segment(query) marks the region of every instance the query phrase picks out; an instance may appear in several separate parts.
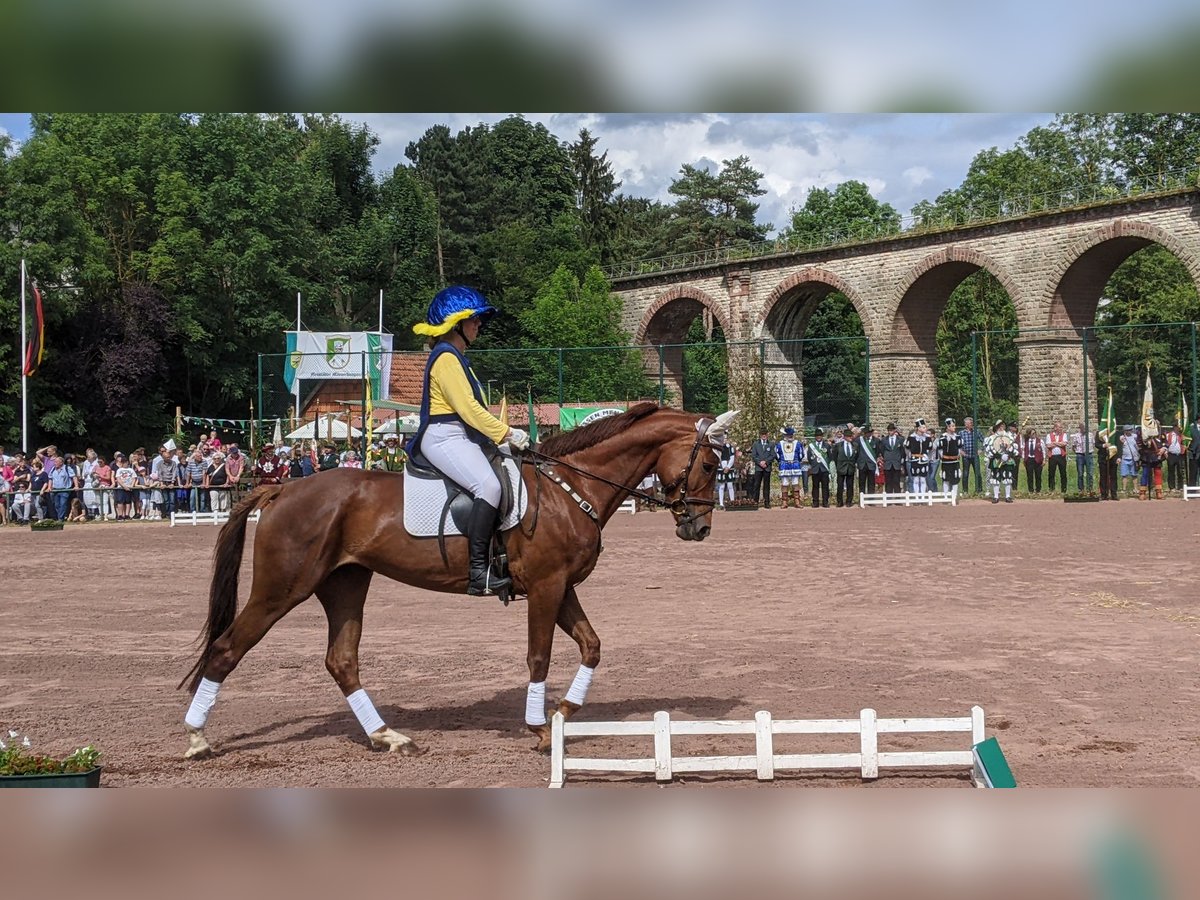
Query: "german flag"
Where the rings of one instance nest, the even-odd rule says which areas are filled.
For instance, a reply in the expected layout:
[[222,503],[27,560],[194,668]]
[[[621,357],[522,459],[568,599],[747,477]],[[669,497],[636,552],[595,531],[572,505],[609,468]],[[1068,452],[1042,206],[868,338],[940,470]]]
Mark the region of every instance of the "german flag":
[[32,280],[31,284],[35,302],[35,320],[33,330],[26,348],[23,372],[26,377],[33,376],[40,365],[43,357],[44,341],[44,319],[42,299],[36,280]]

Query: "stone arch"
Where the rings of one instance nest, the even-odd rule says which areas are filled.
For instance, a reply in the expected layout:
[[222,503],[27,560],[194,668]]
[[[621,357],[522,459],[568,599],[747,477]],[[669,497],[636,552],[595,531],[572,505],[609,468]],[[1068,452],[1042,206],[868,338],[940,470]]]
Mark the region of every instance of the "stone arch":
[[689,323],[694,319],[694,310],[689,308],[693,304],[697,304],[712,314],[728,340],[733,339],[729,317],[721,304],[703,290],[693,286],[681,285],[669,289],[659,296],[648,308],[642,318],[635,336],[635,343],[639,345],[665,343],[680,343],[683,339],[682,333],[670,340],[663,340],[663,336],[669,336],[678,330],[676,322],[660,320],[656,329],[655,320],[664,309],[673,304],[680,303],[680,311]]
[[951,293],[967,277],[980,269],[988,271],[1002,284],[1021,319],[1022,297],[1016,280],[1008,270],[994,258],[973,248],[952,244],[925,257],[911,269],[890,307],[889,313],[881,324],[881,330],[886,329],[888,349],[897,352],[921,353],[931,356],[936,353],[935,337],[939,321]]
[[1075,240],[1056,262],[1056,267],[1048,279],[1045,293],[1038,304],[1039,314],[1036,325],[1079,330],[1094,324],[1096,310],[1104,288],[1115,271],[1130,255],[1151,244],[1158,244],[1176,256],[1189,272],[1196,288],[1200,293],[1200,266],[1195,253],[1175,235],[1155,225],[1134,220],[1117,219],[1087,233]]
[[796,338],[801,336],[813,311],[823,298],[836,291],[841,293],[849,299],[863,323],[864,333],[869,334],[871,318],[868,308],[855,288],[839,275],[821,267],[807,267],[788,276],[774,288],[765,300],[762,311],[756,319],[752,333],[753,337],[760,337],[777,305],[797,289],[807,284],[823,285],[824,289],[815,291],[812,297],[801,303],[799,315],[793,324],[797,330]]

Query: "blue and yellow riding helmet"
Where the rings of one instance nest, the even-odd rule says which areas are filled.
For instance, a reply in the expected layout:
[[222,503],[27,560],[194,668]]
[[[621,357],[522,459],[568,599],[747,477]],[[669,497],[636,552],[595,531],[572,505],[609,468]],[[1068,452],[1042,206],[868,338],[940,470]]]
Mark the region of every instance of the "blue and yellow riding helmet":
[[466,320],[479,316],[483,325],[498,312],[479,291],[469,287],[457,285],[442,289],[433,299],[426,314],[426,321],[418,323],[412,327],[415,333],[434,337],[444,335]]

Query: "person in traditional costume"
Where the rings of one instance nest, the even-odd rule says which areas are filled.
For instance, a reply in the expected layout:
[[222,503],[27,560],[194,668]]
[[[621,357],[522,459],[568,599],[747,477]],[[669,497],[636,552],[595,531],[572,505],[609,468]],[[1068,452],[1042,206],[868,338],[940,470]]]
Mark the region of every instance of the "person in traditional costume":
[[959,488],[961,452],[962,443],[957,431],[956,423],[953,418],[946,418],[945,423],[945,430],[938,439],[936,447],[936,456],[940,460],[943,482],[946,489],[956,503]]
[[1004,420],[998,420],[994,425],[991,434],[984,440],[984,453],[987,460],[989,482],[993,492],[992,503],[1000,503],[999,496],[1001,485],[1004,489],[1006,503],[1012,503],[1012,490],[1015,479],[1019,457],[1019,451],[1016,438],[1007,431]]
[[783,430],[783,437],[777,442],[775,450],[781,489],[781,508],[788,508],[790,499],[793,506],[800,508],[802,504],[799,492],[800,471],[804,448],[800,441],[796,439],[795,427],[787,426]]
[[1095,444],[1098,467],[1100,494],[1101,500],[1118,500],[1118,459],[1120,452],[1117,437],[1109,434],[1108,429],[1101,429],[1096,432],[1095,439]]
[[829,508],[830,474],[831,470],[830,453],[831,446],[824,438],[824,430],[818,427],[814,432],[814,439],[808,444],[807,455],[810,468],[811,495],[813,508],[824,507]]
[[1140,456],[1138,446],[1138,441],[1133,425],[1125,425],[1120,440],[1120,475],[1123,489],[1128,495],[1133,496],[1132,488],[1134,480],[1138,477],[1140,465]]
[[927,426],[924,419],[918,419],[913,430],[906,439],[905,446],[913,493],[920,495],[927,492],[926,478],[929,472],[929,462],[932,451],[932,440],[927,432]]
[[278,484],[287,477],[286,462],[277,455],[275,445],[271,442],[267,442],[262,447],[255,465],[253,473],[255,477],[256,484],[260,485],[267,484]]
[[383,449],[380,453],[379,467],[387,471],[396,472],[402,472],[407,459],[407,455],[399,443],[398,435],[391,434],[386,436]]
[[856,464],[858,475],[858,487],[860,495],[865,494],[872,494],[878,482],[876,477],[882,475],[881,441],[874,436],[874,430],[872,426],[864,423],[855,442],[856,456]]
[[736,466],[738,454],[736,446],[730,439],[721,445],[717,477],[718,501],[718,508],[724,509],[726,504],[726,494],[730,502],[736,499],[735,490],[739,475]]
[[1150,489],[1153,488],[1153,499],[1163,499],[1163,476],[1162,467],[1167,454],[1156,420],[1152,420],[1151,427],[1143,427],[1138,435],[1138,448],[1141,464],[1141,471],[1138,496],[1140,501],[1148,499]]
[[452,286],[439,291],[429,306],[425,321],[414,325],[413,332],[430,337],[432,346],[424,374],[419,428],[406,450],[411,458],[425,461],[475,497],[467,525],[469,557],[467,594],[477,596],[493,594],[511,585],[511,578],[495,576],[488,563],[488,550],[497,521],[502,487],[484,451],[502,442],[522,451],[530,446],[528,433],[505,424],[490,413],[484,400],[483,390],[465,354],[486,323],[497,311],[480,292],[465,286]]

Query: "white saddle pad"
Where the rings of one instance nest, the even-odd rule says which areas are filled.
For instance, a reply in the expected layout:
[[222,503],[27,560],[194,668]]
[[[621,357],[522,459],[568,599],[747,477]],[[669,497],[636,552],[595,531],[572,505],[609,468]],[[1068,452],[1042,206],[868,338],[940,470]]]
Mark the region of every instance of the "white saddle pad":
[[[412,477],[405,468],[404,475],[404,523],[407,533],[416,537],[436,537],[439,533],[439,528],[448,497],[446,481],[440,480]],[[529,498],[520,478],[520,468],[515,460],[507,457],[503,459],[503,469],[508,478],[515,500],[513,510],[501,521],[500,530],[507,530],[516,526],[525,513]],[[444,525],[444,534],[448,536],[462,534],[447,512]]]

